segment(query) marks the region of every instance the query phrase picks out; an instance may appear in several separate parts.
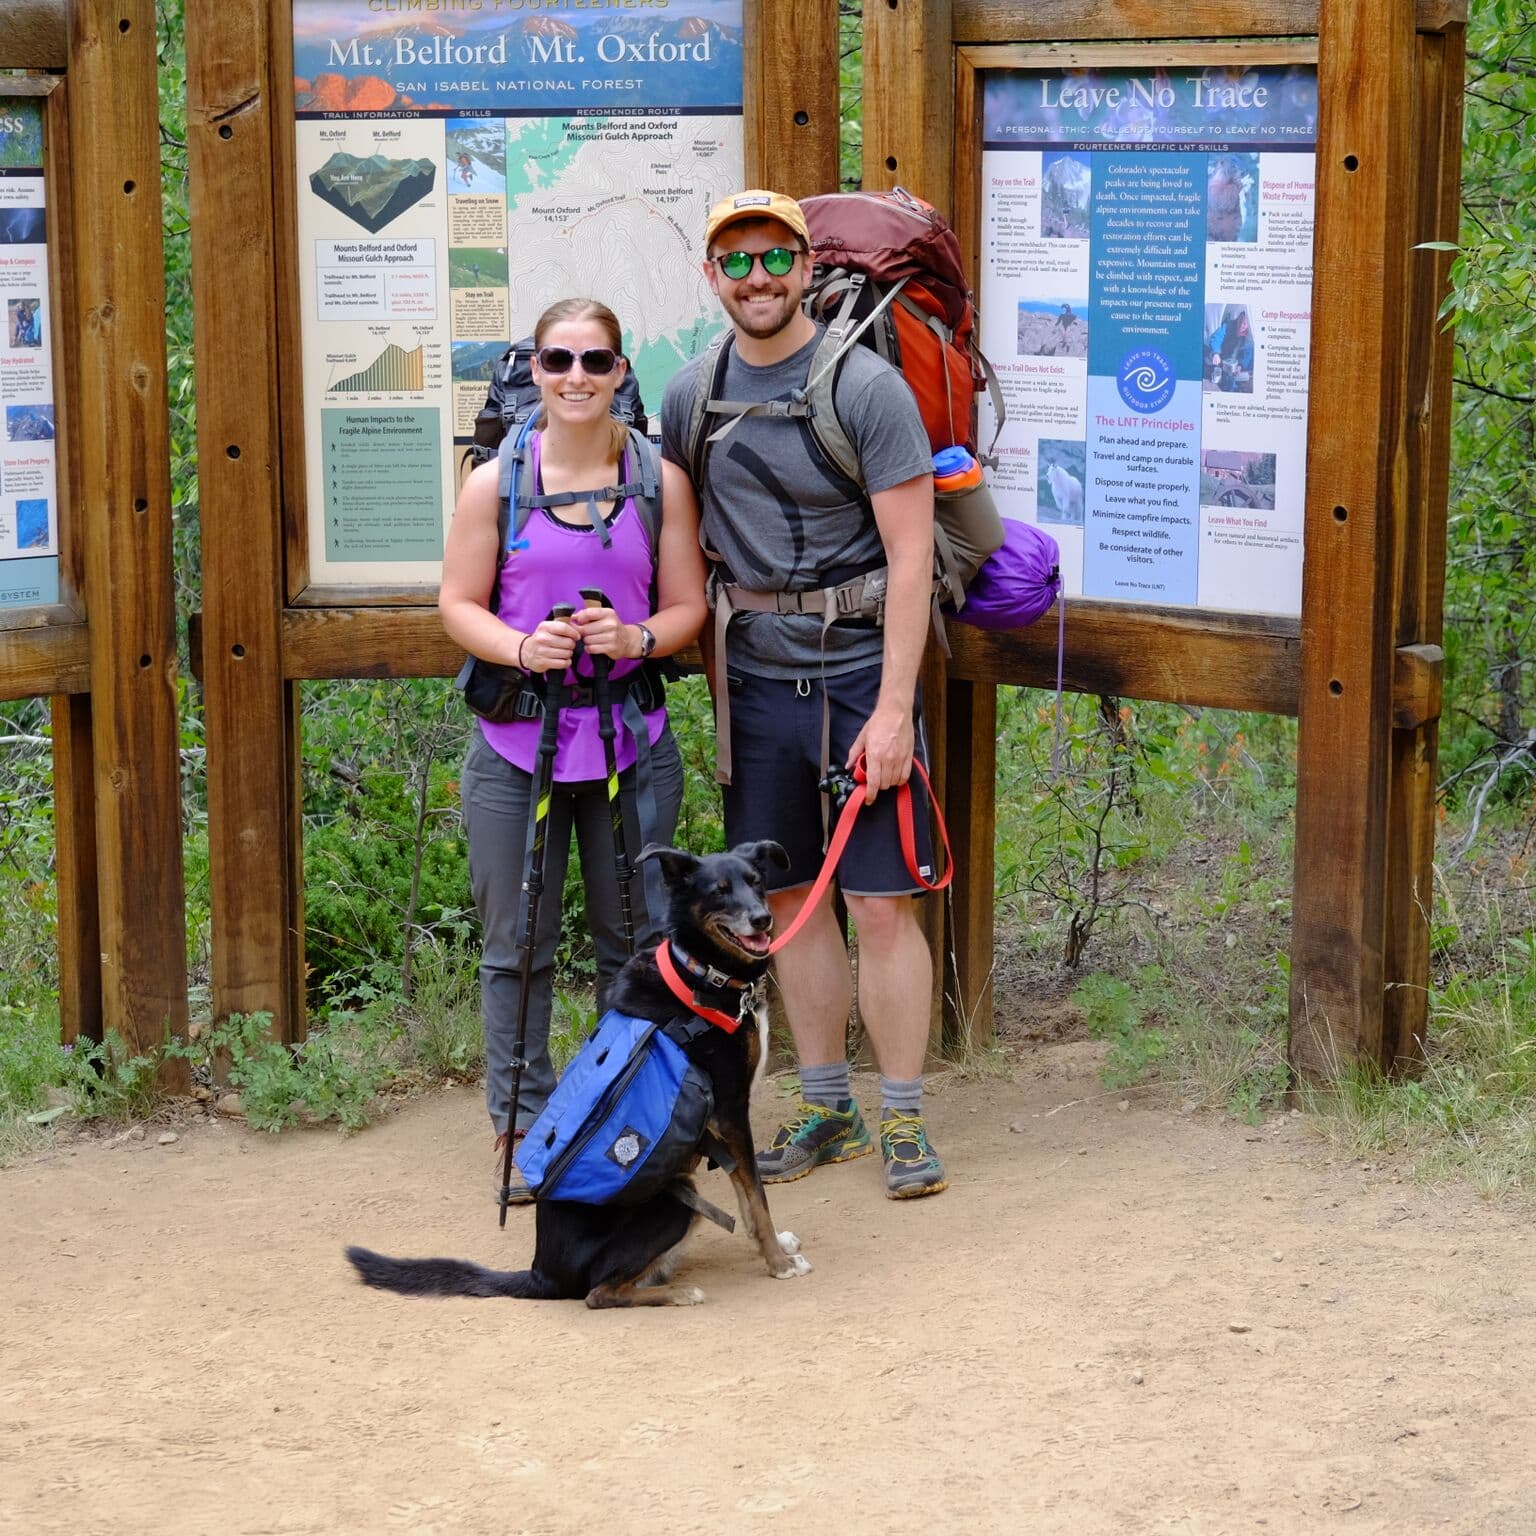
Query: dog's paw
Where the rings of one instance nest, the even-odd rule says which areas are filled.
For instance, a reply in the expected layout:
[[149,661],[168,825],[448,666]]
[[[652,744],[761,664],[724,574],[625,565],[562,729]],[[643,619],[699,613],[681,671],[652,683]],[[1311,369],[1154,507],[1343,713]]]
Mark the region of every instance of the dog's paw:
[[705,1292],[698,1286],[689,1285],[675,1288],[674,1301],[676,1305],[685,1306],[694,1306],[702,1304],[706,1300]]
[[773,1277],[780,1279],[797,1278],[812,1272],[813,1267],[811,1263],[803,1254],[796,1253],[788,1256],[789,1261],[786,1267],[772,1271]]
[[785,1253],[793,1255],[801,1252],[801,1244],[796,1234],[788,1230],[777,1233],[778,1242]]

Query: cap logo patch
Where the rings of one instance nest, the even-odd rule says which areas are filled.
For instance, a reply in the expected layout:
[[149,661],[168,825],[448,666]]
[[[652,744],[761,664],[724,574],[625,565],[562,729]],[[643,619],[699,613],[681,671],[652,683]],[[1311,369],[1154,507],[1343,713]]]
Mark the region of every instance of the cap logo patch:
[[770,206],[772,199],[767,195],[744,195],[735,197],[732,203],[733,209],[757,206]]

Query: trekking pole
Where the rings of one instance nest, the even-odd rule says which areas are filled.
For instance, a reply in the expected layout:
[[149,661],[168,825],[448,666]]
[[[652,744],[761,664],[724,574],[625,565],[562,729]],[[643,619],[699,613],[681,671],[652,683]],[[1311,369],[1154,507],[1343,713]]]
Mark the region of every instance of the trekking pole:
[[[628,954],[635,954],[635,937],[631,887],[635,872],[629,858],[616,759],[616,730],[611,711],[610,678],[612,658],[602,655],[590,655],[593,671],[593,691],[599,718],[599,734],[603,746],[611,822],[624,937]],[[605,608],[611,606],[602,589],[580,588],[580,594],[587,603]]]
[[[519,1005],[513,1055],[506,1144],[503,1164],[499,1226],[505,1226],[511,1191],[510,1180],[516,1134],[515,1121],[525,1060],[528,1005],[539,911],[543,892],[547,826],[553,779],[553,767],[558,744],[558,726],[564,680],[562,669],[553,669],[545,674],[542,724],[532,785],[533,818],[527,869],[523,886],[527,897],[521,946]],[[552,619],[570,619],[575,611],[570,604],[556,604],[547,616]]]

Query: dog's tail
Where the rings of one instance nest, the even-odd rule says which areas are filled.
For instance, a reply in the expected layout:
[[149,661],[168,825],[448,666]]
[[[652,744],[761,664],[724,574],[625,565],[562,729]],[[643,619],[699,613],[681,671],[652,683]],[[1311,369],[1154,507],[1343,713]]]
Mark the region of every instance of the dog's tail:
[[533,1271],[495,1271],[467,1261],[442,1258],[402,1259],[382,1255],[358,1246],[349,1246],[345,1253],[365,1284],[406,1295],[417,1296],[497,1297],[528,1299],[555,1299],[559,1293]]

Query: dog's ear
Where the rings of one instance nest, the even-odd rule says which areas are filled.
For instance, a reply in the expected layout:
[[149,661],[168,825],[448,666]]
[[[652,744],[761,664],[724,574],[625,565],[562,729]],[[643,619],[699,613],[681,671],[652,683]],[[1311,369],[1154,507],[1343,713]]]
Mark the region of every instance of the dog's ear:
[[665,845],[650,843],[643,848],[638,857],[638,863],[653,857],[659,860],[666,885],[670,888],[678,885],[689,877],[698,867],[699,859],[690,852]]
[[743,843],[730,851],[754,864],[764,879],[768,879],[770,863],[783,871],[790,867],[790,860],[786,851],[778,842],[767,839],[752,843]]

